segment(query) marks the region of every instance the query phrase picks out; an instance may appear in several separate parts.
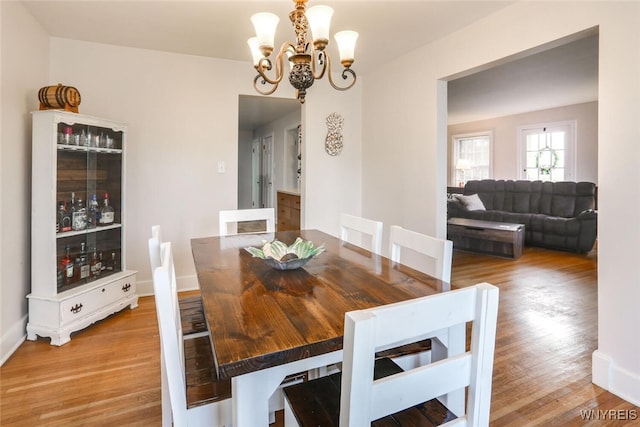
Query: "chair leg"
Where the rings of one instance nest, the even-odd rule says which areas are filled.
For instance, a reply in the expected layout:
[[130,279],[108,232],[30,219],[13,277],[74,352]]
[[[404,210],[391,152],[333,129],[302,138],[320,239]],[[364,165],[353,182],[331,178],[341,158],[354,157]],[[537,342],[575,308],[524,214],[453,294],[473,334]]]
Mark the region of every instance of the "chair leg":
[[168,385],[168,381],[165,369],[164,363],[164,358],[161,352],[161,398],[162,420],[162,427],[172,427],[172,414],[170,398]]

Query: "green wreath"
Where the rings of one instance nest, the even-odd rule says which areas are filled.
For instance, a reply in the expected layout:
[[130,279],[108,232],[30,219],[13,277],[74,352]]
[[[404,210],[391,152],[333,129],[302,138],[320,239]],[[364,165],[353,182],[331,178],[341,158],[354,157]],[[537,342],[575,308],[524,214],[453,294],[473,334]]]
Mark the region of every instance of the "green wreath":
[[[559,161],[559,157],[556,151],[548,147],[546,147],[539,150],[536,157],[536,167],[542,175],[550,175],[552,170],[556,168]],[[550,152],[551,160],[550,164],[540,164],[541,159],[545,152]]]

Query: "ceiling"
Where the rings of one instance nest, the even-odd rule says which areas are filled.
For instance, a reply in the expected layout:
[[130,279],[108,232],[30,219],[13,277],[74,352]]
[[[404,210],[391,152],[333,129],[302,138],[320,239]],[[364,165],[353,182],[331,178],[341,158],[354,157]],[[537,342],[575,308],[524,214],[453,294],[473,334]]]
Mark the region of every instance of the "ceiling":
[[[241,0],[226,1],[210,0],[183,1],[155,0],[121,1],[115,0],[22,0],[23,4],[51,36],[101,43],[250,62],[250,54],[246,41],[254,32],[250,19],[251,14],[262,11],[271,11],[281,17],[276,36],[276,44],[294,38],[287,16],[293,7],[293,1]],[[360,33],[356,48],[356,60],[352,68],[363,77],[380,63],[384,63],[460,29],[513,3],[513,1],[459,1],[417,0],[409,1],[351,0],[313,1],[309,4],[327,4],[335,9],[332,21],[332,32],[349,28]],[[508,110],[515,103],[521,105],[530,95],[565,105],[573,103],[565,96],[562,100],[557,89],[560,85],[593,86],[593,77],[567,70],[569,61],[566,52],[545,58],[547,66],[542,66],[542,61],[526,62],[522,65],[537,72],[522,73],[516,65],[492,76],[491,71],[463,79],[456,85],[450,103],[449,118],[454,119],[459,112],[467,117],[478,117],[477,108],[494,105],[493,114]],[[244,103],[248,113],[241,116],[241,128],[250,128],[279,114],[284,114],[300,107],[288,100],[257,96],[247,98]],[[517,72],[520,77],[518,83],[525,82],[533,88],[532,93],[522,92],[521,88],[503,88],[499,95],[489,90],[498,83],[516,83],[516,79],[504,78]],[[531,85],[533,78],[544,78],[548,79],[557,78],[559,83],[549,83],[554,93],[545,97],[541,92],[546,85]],[[549,61],[558,61],[566,68],[554,73]],[[575,60],[582,69],[588,56],[585,52]],[[467,102],[462,94],[465,90],[472,94]],[[265,101],[269,104],[268,110],[260,107]],[[331,56],[338,55],[331,49]],[[583,92],[580,99],[586,99]],[[540,100],[535,105],[542,105]]]
[[464,123],[479,120],[593,101],[598,100],[598,34],[590,31],[576,40],[563,42],[558,47],[539,47],[537,53],[525,55],[521,58],[506,61],[500,65],[448,82],[448,94],[449,124]]

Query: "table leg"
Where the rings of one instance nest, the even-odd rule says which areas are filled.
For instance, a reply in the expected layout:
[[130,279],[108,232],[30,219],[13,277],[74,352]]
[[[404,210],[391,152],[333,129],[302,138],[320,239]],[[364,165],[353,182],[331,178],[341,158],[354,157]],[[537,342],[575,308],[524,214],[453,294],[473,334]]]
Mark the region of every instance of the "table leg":
[[278,388],[286,376],[337,363],[342,361],[342,350],[308,358],[234,377],[231,378],[232,392],[232,419],[234,427],[269,427],[269,398]]
[[262,370],[239,376],[232,378],[232,409],[233,425],[238,427],[247,426],[269,426],[269,398],[275,391],[277,387],[284,378],[283,375],[274,387],[271,380],[269,382],[270,370]]

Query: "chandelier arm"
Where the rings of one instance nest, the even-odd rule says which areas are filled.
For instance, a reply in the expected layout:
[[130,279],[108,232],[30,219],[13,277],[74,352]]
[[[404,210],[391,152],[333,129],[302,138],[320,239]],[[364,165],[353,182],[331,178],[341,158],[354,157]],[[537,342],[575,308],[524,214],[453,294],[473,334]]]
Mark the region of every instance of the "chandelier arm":
[[272,61],[267,57],[262,57],[255,67],[258,72],[260,77],[267,83],[278,86],[277,85],[281,82],[284,75],[284,60],[285,52],[288,48],[294,46],[289,42],[284,42],[281,46],[279,51],[275,58],[275,75],[273,79],[267,76],[266,71],[272,70]]
[[[263,78],[261,74],[259,74],[255,76],[254,81],[254,89],[259,93],[263,95],[268,95],[272,94],[276,91],[278,87],[278,83],[273,83],[269,82]],[[261,80],[260,85],[264,86],[267,84],[271,84],[272,88],[268,90],[264,91],[259,88],[258,84],[258,80]]]
[[[329,71],[330,69],[330,59],[328,53],[323,51],[318,51],[312,47],[311,49],[312,65],[311,63],[313,76],[316,81],[322,79],[327,69],[327,65],[329,65]],[[321,68],[322,67],[319,74],[316,74],[316,64],[320,62]]]
[[331,64],[329,56],[328,57],[328,53],[326,57],[328,65],[328,72],[327,74],[330,85],[335,89],[340,91],[344,91],[349,89],[356,83],[357,77],[355,72],[351,68],[347,67],[344,68],[341,74],[342,80],[346,80],[349,78],[347,74],[350,74],[353,80],[346,86],[339,86],[335,84],[332,77],[331,68]]

